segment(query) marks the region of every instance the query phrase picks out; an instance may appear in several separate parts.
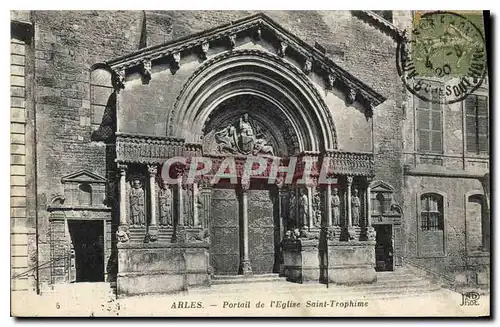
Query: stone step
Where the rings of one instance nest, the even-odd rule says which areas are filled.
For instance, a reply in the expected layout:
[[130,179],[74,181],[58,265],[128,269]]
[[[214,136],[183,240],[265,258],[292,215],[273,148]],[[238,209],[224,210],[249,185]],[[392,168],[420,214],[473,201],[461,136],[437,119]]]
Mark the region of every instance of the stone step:
[[306,295],[313,294],[317,295],[320,294],[343,297],[343,296],[358,297],[396,297],[401,296],[422,294],[435,292],[440,290],[441,288],[435,285],[408,285],[405,287],[395,287],[389,288],[383,285],[375,286],[367,284],[352,286],[345,286],[331,285],[327,288],[325,284],[300,284],[290,283],[278,284],[266,282],[267,283],[254,283],[250,285],[246,284],[241,286],[230,285],[215,285],[210,288],[198,289],[189,290],[189,294],[222,294],[226,295],[237,294],[248,294],[252,293],[257,294],[270,292],[274,294],[294,294]]
[[244,285],[250,283],[257,283],[268,282],[272,283],[281,282],[286,282],[286,279],[284,277],[280,277],[279,274],[258,274],[254,275],[245,276],[241,275],[217,275],[212,278],[212,285],[240,284]]

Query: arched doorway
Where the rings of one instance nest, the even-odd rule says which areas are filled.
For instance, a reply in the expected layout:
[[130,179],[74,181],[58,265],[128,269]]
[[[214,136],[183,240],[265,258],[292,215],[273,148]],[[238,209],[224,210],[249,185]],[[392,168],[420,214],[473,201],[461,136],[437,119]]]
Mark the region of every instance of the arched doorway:
[[[283,228],[279,212],[279,192],[275,184],[269,184],[266,178],[255,177],[250,180],[249,188],[245,190],[239,185],[232,185],[225,179],[212,186],[210,232],[212,241],[210,255],[211,265],[216,275],[241,274],[245,273],[243,263],[245,256],[245,250],[247,246],[250,269],[253,274],[279,273],[280,264],[280,244]],[[245,156],[284,157],[295,154],[299,151],[298,138],[293,132],[289,123],[282,117],[276,105],[261,97],[246,94],[230,98],[218,105],[204,126],[203,148],[206,156],[234,156],[237,162],[244,162]],[[249,227],[245,235],[243,227],[245,218]],[[243,205],[244,197],[248,203]],[[246,218],[244,212],[246,206]]]
[[[173,109],[170,113],[167,134],[201,146],[203,156],[219,160],[233,156],[237,162],[244,162],[247,157],[255,156],[280,159],[306,153],[318,153],[336,148],[335,130],[329,110],[315,87],[304,73],[278,56],[260,50],[241,50],[221,54],[206,62],[191,78],[183,88]],[[279,272],[280,263],[280,242],[283,238],[285,225],[289,225],[280,214],[280,193],[276,185],[265,178],[251,178],[248,186],[235,185],[223,180],[211,186],[210,197],[203,205],[210,206],[208,224],[211,236],[210,260],[215,275]],[[306,192],[305,187],[300,194],[310,194],[310,202],[314,194]]]

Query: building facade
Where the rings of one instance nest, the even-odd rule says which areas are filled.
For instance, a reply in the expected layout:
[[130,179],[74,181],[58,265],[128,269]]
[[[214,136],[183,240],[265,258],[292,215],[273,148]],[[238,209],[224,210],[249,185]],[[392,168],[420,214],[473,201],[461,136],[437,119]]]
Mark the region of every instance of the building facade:
[[[488,129],[487,84],[460,104],[438,107],[418,101],[405,90],[396,69],[396,48],[402,32],[412,22],[412,12],[277,12],[210,11],[200,12],[62,12],[12,12],[11,79],[11,202],[12,290],[42,290],[53,284],[79,282],[116,282],[119,295],[179,291],[209,285],[214,276],[277,273],[294,282],[375,283],[377,270],[390,270],[408,263],[455,283],[489,284],[489,184]],[[331,163],[330,183],[320,183],[319,170],[313,169],[310,183],[283,183],[284,174],[271,183],[265,174],[236,184],[221,180],[214,183],[214,173],[229,157],[235,160],[239,178],[246,159],[253,156],[288,168],[292,156],[301,164],[310,161]],[[209,159],[213,167],[194,180],[188,181],[189,164],[178,164],[169,172],[175,182],[166,182],[162,164],[173,157]],[[441,135],[440,144],[426,136],[425,131]]]

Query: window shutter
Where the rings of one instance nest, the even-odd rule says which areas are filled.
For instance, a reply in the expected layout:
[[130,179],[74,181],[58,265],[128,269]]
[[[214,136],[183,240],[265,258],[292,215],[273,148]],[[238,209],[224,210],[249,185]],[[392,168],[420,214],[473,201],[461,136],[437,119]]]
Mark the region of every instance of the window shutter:
[[442,152],[443,145],[442,138],[442,132],[440,131],[432,131],[431,142],[431,151],[434,152]]

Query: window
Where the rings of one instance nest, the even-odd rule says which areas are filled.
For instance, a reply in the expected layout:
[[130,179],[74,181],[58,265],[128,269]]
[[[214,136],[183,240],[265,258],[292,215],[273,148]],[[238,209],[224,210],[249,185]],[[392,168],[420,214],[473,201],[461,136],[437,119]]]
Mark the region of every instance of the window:
[[421,196],[421,230],[426,231],[432,231],[443,230],[444,221],[443,216],[443,200],[441,195],[435,194],[425,194]]
[[102,123],[108,101],[110,97],[113,92],[111,81],[111,74],[107,70],[103,69],[97,69],[91,72],[90,86],[91,104],[91,122],[94,127],[98,126]]
[[442,117],[442,106],[441,104],[423,100],[416,97],[417,101],[416,109],[417,117],[418,151],[422,152],[443,153],[443,148]]
[[485,153],[489,151],[488,136],[489,131],[488,130],[488,98],[485,96],[473,95],[469,95],[465,100],[466,126],[466,142],[467,152],[477,154]]

